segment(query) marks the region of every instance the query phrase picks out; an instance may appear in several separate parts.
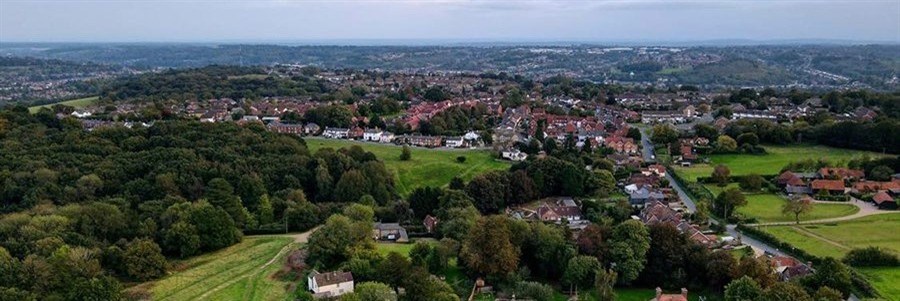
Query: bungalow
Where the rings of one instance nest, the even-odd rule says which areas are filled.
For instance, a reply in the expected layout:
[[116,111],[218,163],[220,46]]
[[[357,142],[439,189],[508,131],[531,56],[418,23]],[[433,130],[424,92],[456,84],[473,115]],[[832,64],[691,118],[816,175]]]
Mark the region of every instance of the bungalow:
[[813,193],[817,193],[820,191],[825,191],[831,193],[837,193],[841,194],[845,192],[845,189],[843,180],[832,180],[816,179],[810,184],[810,188]]
[[897,209],[898,207],[897,202],[885,191],[880,191],[875,194],[872,198],[876,205],[881,209]]
[[312,271],[308,276],[308,290],[312,292],[315,298],[330,298],[353,292],[354,290],[354,280],[351,272],[336,272],[319,273],[316,271]]
[[350,130],[346,128],[340,128],[326,127],[322,135],[323,136],[327,138],[340,139],[345,139],[349,137],[349,132]]
[[367,129],[365,130],[363,135],[363,139],[367,141],[380,141],[382,136],[384,132],[382,130],[375,128],[377,129]]
[[373,226],[373,236],[375,240],[384,241],[392,241],[401,243],[409,241],[409,237],[405,228],[399,225],[399,223],[384,223],[376,222]]

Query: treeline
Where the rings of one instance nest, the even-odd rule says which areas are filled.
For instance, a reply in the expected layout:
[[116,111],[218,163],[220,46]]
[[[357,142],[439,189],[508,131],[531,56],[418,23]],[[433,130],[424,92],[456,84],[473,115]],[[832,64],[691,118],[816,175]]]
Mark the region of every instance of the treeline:
[[164,100],[202,100],[218,98],[246,99],[257,99],[262,97],[285,96],[317,96],[330,91],[324,82],[303,74],[296,74],[289,77],[281,77],[267,74],[263,68],[257,67],[218,66],[214,65],[196,69],[178,70],[172,70],[159,73],[150,73],[116,80],[103,88],[100,94],[101,98],[112,101],[136,99],[149,101]]
[[[836,122],[823,122],[816,124],[812,124],[802,121],[788,125],[765,120],[758,120],[744,119],[729,123],[723,133],[731,138],[739,138],[744,137],[751,142],[782,145],[796,143],[816,142],[822,144],[837,147],[879,152],[896,153],[900,148],[900,137],[896,133],[900,132],[900,120],[892,118],[884,118],[871,122],[846,121]],[[706,131],[697,131],[713,141],[719,138],[717,134]],[[742,139],[738,139],[738,144],[743,146]]]
[[486,105],[479,103],[472,107],[458,106],[454,106],[439,113],[427,121],[421,122],[419,132],[426,135],[453,135],[457,136],[462,135],[471,130],[476,130],[481,131],[492,127],[498,121],[489,114]]
[[325,148],[311,155],[302,140],[294,136],[269,133],[260,124],[244,127],[228,123],[207,124],[185,121],[162,121],[149,128],[110,127],[84,131],[77,119],[59,119],[47,109],[32,116],[23,106],[0,112],[0,210],[7,214],[0,216],[0,271],[4,278],[0,285],[0,294],[15,296],[20,300],[41,299],[81,300],[88,299],[116,300],[122,297],[118,280],[143,281],[165,275],[167,257],[186,257],[228,246],[240,241],[243,232],[262,233],[306,230],[322,222],[322,216],[338,210],[346,202],[361,202],[374,206],[390,204],[395,198],[392,175],[374,155],[357,147],[338,151]]

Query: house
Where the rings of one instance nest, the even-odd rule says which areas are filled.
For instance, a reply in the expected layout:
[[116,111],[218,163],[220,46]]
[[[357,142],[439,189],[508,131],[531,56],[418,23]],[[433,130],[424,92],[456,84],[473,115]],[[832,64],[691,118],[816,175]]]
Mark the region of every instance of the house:
[[359,127],[354,127],[349,130],[348,134],[348,138],[351,139],[359,139],[363,138],[365,131],[363,128]]
[[393,133],[385,131],[381,134],[380,141],[382,143],[390,143],[394,140],[395,136]]
[[644,169],[641,170],[641,173],[646,176],[651,176],[649,175],[654,174],[661,177],[665,177],[666,170],[665,166],[658,164],[653,164]]
[[379,129],[366,129],[363,135],[363,139],[367,141],[376,141],[376,142],[381,140],[381,136],[383,135],[383,131]]
[[649,301],[688,301],[688,291],[686,288],[682,288],[680,294],[663,294],[662,289],[658,287],[656,289],[656,296]]
[[307,123],[304,127],[304,134],[309,135],[316,135],[321,131],[320,126],[315,123]]
[[294,134],[298,135],[303,133],[303,126],[299,124],[285,124],[278,122],[272,122],[265,126],[268,130],[273,132],[280,133]]
[[505,150],[501,152],[501,157],[512,161],[522,161],[526,160],[528,156],[526,153],[522,152],[517,149],[512,149],[514,150]]
[[881,209],[897,209],[898,207],[897,202],[885,191],[880,191],[875,194],[872,198],[876,205]]
[[645,186],[638,189],[632,193],[629,194],[629,203],[634,206],[642,206],[649,202],[653,201],[668,202],[665,194],[660,191],[654,189],[654,190],[649,189]]
[[376,222],[373,226],[373,236],[375,240],[384,241],[392,241],[402,243],[409,242],[409,238],[406,229],[397,223],[384,223]]
[[433,136],[405,136],[404,138],[405,142],[411,145],[416,146],[427,147],[431,148],[436,147],[440,147],[442,141],[441,137]]
[[833,179],[850,180],[852,181],[861,179],[865,177],[864,171],[845,168],[830,168],[824,167],[818,170],[818,176],[823,179]]
[[316,271],[312,271],[308,276],[307,285],[308,283],[308,290],[312,292],[315,298],[330,298],[353,292],[354,290],[354,280],[351,272],[336,272],[319,273]]
[[428,233],[433,233],[439,221],[437,218],[430,215],[426,215],[426,216],[423,220],[423,224],[426,229]]
[[346,128],[340,128],[326,127],[322,135],[323,136],[327,138],[340,139],[345,139],[349,137],[349,132],[350,130]]
[[573,221],[578,221],[582,220],[582,213],[580,208],[574,200],[570,198],[560,198],[553,204],[546,202],[536,209],[537,216],[541,221],[550,222],[560,222],[564,220],[572,222]]
[[872,193],[884,190],[894,194],[900,194],[900,180],[896,180],[890,181],[861,181],[853,184],[851,191],[858,193]]
[[824,190],[829,193],[834,193],[843,194],[845,191],[844,183],[843,180],[832,180],[816,179],[810,184],[810,188],[813,193],[817,193]]
[[779,276],[780,281],[789,281],[794,278],[808,275],[812,273],[811,264],[807,263],[805,264],[792,257],[782,256],[774,256],[767,259],[773,271]]
[[444,143],[446,147],[455,148],[459,148],[464,146],[465,142],[464,138],[462,137],[445,137],[444,139]]

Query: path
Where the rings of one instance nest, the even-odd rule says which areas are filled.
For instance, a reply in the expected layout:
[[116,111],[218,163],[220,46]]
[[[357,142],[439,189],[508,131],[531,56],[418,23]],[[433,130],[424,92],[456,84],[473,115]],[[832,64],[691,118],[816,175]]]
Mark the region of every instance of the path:
[[810,224],[833,223],[835,222],[851,220],[873,215],[900,213],[900,211],[881,210],[874,204],[851,197],[852,201],[846,202],[813,201],[817,204],[849,204],[858,207],[860,210],[854,214],[840,217],[804,221],[796,222],[772,222],[751,224],[747,224],[747,226],[772,226],[787,225]]
[[285,236],[293,238],[294,242],[285,246],[268,261],[255,269],[250,273],[246,273],[242,276],[236,277],[209,290],[197,298],[199,300],[203,300],[208,298],[212,294],[228,287],[239,281],[251,276],[255,275],[277,261],[282,255],[290,250],[299,243],[304,243],[308,242],[309,236],[314,232],[320,228],[317,227],[305,232],[280,235],[276,236]]
[[798,226],[792,226],[791,228],[802,233],[804,235],[821,240],[822,241],[839,248],[847,250],[848,250],[852,249],[839,243],[817,234]]
[[655,161],[654,150],[653,146],[649,139],[649,134],[645,126],[640,126],[642,127],[637,127],[641,133],[641,137],[642,151],[644,161],[649,163]]

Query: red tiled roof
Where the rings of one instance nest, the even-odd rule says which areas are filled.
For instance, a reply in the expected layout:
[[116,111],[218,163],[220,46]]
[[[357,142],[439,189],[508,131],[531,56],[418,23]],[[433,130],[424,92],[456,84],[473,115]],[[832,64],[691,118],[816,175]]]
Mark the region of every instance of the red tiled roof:
[[891,196],[886,192],[884,191],[880,191],[873,196],[873,201],[877,204],[881,204],[885,202],[895,202]]
[[841,180],[823,180],[819,179],[815,180],[811,183],[811,188],[815,190],[829,190],[831,191],[844,190],[844,182]]
[[864,178],[864,172],[860,170],[857,170],[845,168],[821,168],[818,173],[824,176],[835,175],[841,178]]

